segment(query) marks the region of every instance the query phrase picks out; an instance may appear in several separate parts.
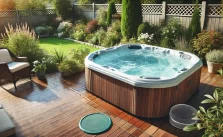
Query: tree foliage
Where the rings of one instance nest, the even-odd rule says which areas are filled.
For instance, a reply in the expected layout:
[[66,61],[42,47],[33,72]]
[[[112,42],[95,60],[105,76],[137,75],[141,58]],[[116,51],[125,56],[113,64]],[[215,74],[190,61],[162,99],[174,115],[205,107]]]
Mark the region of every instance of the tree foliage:
[[15,3],[16,9],[22,10],[26,10],[39,9],[45,9],[45,0],[15,0]]
[[63,19],[67,19],[71,17],[72,15],[72,6],[70,0],[54,0],[53,2],[58,15],[60,15]]
[[127,38],[128,39],[133,38],[131,37],[136,37],[137,35],[138,26],[142,23],[142,13],[141,4],[140,0],[123,0],[122,3],[122,12],[121,29],[123,37]]
[[112,15],[116,13],[117,11],[116,10],[115,3],[116,2],[112,1],[109,3],[107,15],[107,19],[106,22],[108,27],[111,23],[112,21]]

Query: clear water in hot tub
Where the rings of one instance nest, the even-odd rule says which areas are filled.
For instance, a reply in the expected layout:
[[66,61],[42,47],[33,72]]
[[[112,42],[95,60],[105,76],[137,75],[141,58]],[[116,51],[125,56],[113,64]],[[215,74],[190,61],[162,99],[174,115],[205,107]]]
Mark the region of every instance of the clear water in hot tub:
[[120,50],[110,51],[100,55],[94,59],[94,62],[102,66],[106,66],[117,69],[119,71],[125,73],[129,75],[137,76],[154,77],[172,77],[178,74],[180,70],[187,67],[189,63],[189,60],[184,59],[179,56],[174,55],[166,53],[162,53],[164,52],[160,50],[155,50],[135,49],[127,49],[127,51]]

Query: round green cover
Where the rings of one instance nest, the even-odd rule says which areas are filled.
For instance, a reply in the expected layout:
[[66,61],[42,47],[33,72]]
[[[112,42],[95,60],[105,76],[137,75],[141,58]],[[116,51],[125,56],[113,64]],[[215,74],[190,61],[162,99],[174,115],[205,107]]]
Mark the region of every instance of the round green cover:
[[106,115],[102,113],[94,113],[83,117],[80,121],[79,124],[80,129],[85,132],[91,134],[98,134],[102,133],[106,131],[112,126],[112,122],[110,118]]

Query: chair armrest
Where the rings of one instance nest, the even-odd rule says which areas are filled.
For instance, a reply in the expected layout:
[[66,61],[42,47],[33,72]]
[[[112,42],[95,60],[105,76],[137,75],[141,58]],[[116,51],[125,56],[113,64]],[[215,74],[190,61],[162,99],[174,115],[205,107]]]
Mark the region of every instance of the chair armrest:
[[27,62],[28,61],[27,57],[17,57],[16,56],[15,61],[20,62]]

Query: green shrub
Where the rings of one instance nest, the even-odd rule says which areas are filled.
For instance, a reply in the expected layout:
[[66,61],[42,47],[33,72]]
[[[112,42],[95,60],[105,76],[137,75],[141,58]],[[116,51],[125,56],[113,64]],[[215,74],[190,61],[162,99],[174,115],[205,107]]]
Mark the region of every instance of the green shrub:
[[103,29],[99,29],[95,34],[98,40],[98,44],[101,45],[102,45],[103,40],[104,42],[105,37],[107,34],[107,32]]
[[52,36],[53,32],[53,28],[50,26],[39,26],[34,29],[34,30],[37,35],[47,35],[51,34]]
[[106,36],[103,40],[102,42],[102,46],[107,47],[111,47],[119,44],[121,40],[122,36],[121,38],[121,34],[116,31],[112,32],[114,31],[108,31]]
[[98,24],[102,26],[106,26],[106,24],[107,12],[108,11],[104,10],[104,8],[99,8],[99,10],[97,10],[96,15],[97,15],[96,18],[98,20]]
[[205,108],[201,106],[199,108],[196,115],[193,119],[198,121],[199,122],[193,125],[186,126],[183,130],[185,131],[200,130],[205,130],[203,135],[201,136],[204,137],[222,137],[223,135],[223,128],[222,124],[223,114],[223,89],[221,88],[216,88],[212,96],[210,95],[205,95],[206,99],[201,102],[201,104],[208,104],[208,109],[205,110]]
[[71,58],[75,60],[79,63],[83,65],[84,65],[84,60],[86,56],[90,53],[90,49],[85,47],[80,47],[82,48],[79,48],[76,50],[73,49],[71,52]]
[[96,34],[88,34],[86,38],[86,41],[89,43],[96,45],[98,45],[98,39]]
[[169,20],[167,24],[161,29],[162,35],[161,33],[162,37],[161,44],[162,47],[171,48],[175,48],[176,44],[175,46],[176,41],[180,39],[183,31],[182,29],[182,25],[180,23],[179,19],[172,18],[174,19]]
[[207,53],[206,56],[206,60],[210,62],[219,63],[223,63],[223,50],[214,50],[212,51]]
[[120,33],[121,31],[121,22],[117,20],[117,21],[112,22],[111,26],[107,29],[109,30],[107,31],[118,32]]
[[108,27],[111,23],[112,21],[112,15],[116,13],[117,11],[116,12],[115,2],[114,1],[110,1],[108,7],[107,18],[106,23]]
[[192,19],[190,23],[189,27],[186,34],[186,40],[190,43],[192,39],[196,37],[198,33],[199,34],[201,32],[200,19],[200,12],[198,6],[196,5],[195,9],[192,16]]
[[45,0],[27,0],[29,1],[25,0],[15,0],[16,9],[21,10],[26,10],[41,9],[45,9]]
[[138,28],[137,35],[138,36],[142,33],[147,33],[151,34],[152,32],[151,31],[151,27],[149,23],[147,22],[143,22],[145,23],[140,24]]
[[57,29],[58,35],[58,37],[69,37],[72,27],[72,23],[64,21],[65,22],[61,22],[58,27]]
[[127,38],[128,39],[129,39],[135,36],[136,38],[137,34],[137,31],[138,27],[142,22],[142,15],[141,4],[140,0],[122,0],[122,11],[121,28],[122,36]]
[[206,53],[207,53],[215,49],[222,49],[223,41],[223,37],[220,33],[213,31],[205,31],[205,30],[200,33],[199,33],[197,38],[194,38],[192,42],[194,51],[195,53],[196,54],[204,61]]
[[72,17],[72,6],[70,0],[55,0],[53,1],[54,5],[54,6],[58,15],[60,15],[64,20],[66,19],[70,19],[68,18]]
[[75,24],[77,25],[73,28],[72,32],[73,30],[73,34],[70,36],[73,38],[80,41],[85,41],[86,36],[85,29],[86,31],[86,26],[83,24]]
[[17,26],[14,29],[11,25],[7,25],[9,26],[5,28],[6,30],[6,34],[4,34],[4,46],[6,47],[18,56],[23,56],[27,57],[30,64],[31,66],[32,64],[32,62],[36,60],[41,60],[45,55],[44,51],[39,47],[38,39],[37,39],[33,30],[30,30],[26,23],[25,25]]
[[84,65],[81,64],[74,59],[67,59],[65,60],[60,64],[58,68],[59,68],[59,70],[64,77],[68,77],[76,73],[80,72],[84,70]]

